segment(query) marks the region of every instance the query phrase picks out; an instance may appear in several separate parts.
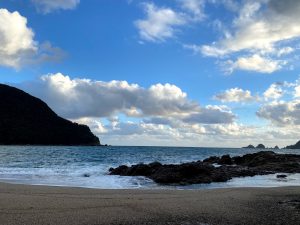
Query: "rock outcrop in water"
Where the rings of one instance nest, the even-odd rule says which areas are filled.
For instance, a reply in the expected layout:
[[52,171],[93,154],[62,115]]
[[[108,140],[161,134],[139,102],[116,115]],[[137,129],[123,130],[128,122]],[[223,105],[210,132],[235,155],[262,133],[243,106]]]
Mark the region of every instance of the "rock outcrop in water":
[[263,144],[259,144],[255,147],[258,149],[265,149],[266,148]]
[[243,148],[252,149],[256,149],[254,148],[259,149],[265,149],[266,148],[265,145],[261,144],[258,144],[256,147],[250,144],[251,145],[249,145],[245,147],[241,147]]
[[256,147],[254,146],[250,144],[251,145],[245,146],[247,147],[243,147],[241,148],[253,149]]
[[300,142],[299,140],[296,144],[285,147],[287,149],[300,149]]
[[[180,185],[195,184],[217,182],[224,182],[236,177],[241,177],[272,174],[279,173],[300,173],[300,155],[288,154],[277,154],[271,151],[264,151],[247,155],[231,157],[227,155],[220,157],[213,156],[205,160],[177,165],[164,165],[158,162],[147,164],[140,164],[129,167],[124,165],[109,170],[110,175],[133,176],[145,176],[160,184],[178,184]],[[214,165],[216,164],[220,165],[217,167]]]
[[90,130],[88,126],[75,123],[62,118],[57,115],[42,101],[16,88],[1,84],[0,85],[0,144],[3,145],[100,145],[100,141]]

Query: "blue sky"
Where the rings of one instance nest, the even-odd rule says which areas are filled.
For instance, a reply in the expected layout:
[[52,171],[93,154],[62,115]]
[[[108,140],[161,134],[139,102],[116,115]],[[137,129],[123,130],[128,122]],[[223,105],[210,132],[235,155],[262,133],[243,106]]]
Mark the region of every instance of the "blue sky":
[[297,1],[289,0],[283,4],[274,0],[220,0],[166,0],[162,1],[112,0],[52,0],[7,0],[0,2],[0,82],[16,86],[44,100],[60,115],[78,122],[88,124],[104,143],[126,145],[236,146],[262,142],[268,145],[284,145],[292,143],[298,139],[300,121],[299,56],[299,48],[300,26],[297,22],[300,14],[300,5]]

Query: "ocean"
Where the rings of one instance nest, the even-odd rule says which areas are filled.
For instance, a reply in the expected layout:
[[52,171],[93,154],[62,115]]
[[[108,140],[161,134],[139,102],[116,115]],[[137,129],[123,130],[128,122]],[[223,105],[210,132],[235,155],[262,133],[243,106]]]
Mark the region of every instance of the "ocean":
[[[97,146],[93,147],[84,147],[74,146],[70,147],[60,146],[0,146],[0,181],[3,182],[24,184],[58,186],[79,187],[103,189],[198,189],[236,187],[264,187],[291,186],[300,185],[300,174],[290,174],[287,179],[277,179],[275,175],[258,176],[246,178],[235,178],[227,182],[221,183],[203,184],[183,186],[170,186],[158,185],[149,179],[142,177],[131,177],[111,176],[107,174],[110,167],[116,167],[123,164],[130,165],[140,163],[149,163],[155,161],[167,164],[171,163],[176,164],[193,161],[202,160],[210,156],[220,156],[226,154],[230,154],[231,156],[242,155],[255,152],[260,150],[254,149],[220,148],[202,148],[180,147],[130,147],[126,146],[101,147]],[[300,150],[272,150],[278,153],[289,153],[300,154]]]

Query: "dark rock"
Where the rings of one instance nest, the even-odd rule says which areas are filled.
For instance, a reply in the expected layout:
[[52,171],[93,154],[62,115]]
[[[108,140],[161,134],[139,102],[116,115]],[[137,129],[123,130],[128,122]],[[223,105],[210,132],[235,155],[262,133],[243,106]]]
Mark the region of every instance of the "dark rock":
[[203,160],[204,163],[216,164],[225,165],[232,165],[233,163],[231,157],[228,155],[223,155],[221,158],[216,156],[212,156],[208,158]]
[[86,173],[84,173],[83,176],[84,177],[88,178],[89,176],[90,178],[90,174]]
[[88,126],[75,123],[62,118],[57,115],[42,101],[16,88],[1,84],[0,85],[0,145],[100,145],[99,139],[94,135],[93,135]]
[[288,149],[300,149],[300,142],[299,140],[296,144],[287,146],[287,147],[284,148]]
[[164,184],[170,184],[177,183],[182,185],[186,184],[205,183],[209,183],[213,182],[212,171],[213,173],[214,168],[213,166],[208,164],[202,163],[184,163],[186,164],[178,165],[166,165],[154,171],[155,172],[148,177],[152,179],[156,182]]
[[250,144],[251,145],[249,145],[245,147],[242,148],[247,148],[254,149],[255,147],[254,146]]
[[233,163],[231,157],[228,155],[223,155],[220,159],[218,163],[218,164],[225,165],[232,165]]
[[127,173],[129,169],[129,167],[125,165],[122,165],[116,168],[110,168],[109,171],[111,175],[117,175],[126,176],[130,176],[126,174],[129,174]]
[[277,145],[273,148],[275,149],[279,149],[279,147]]
[[232,157],[235,164],[245,167],[250,167],[255,168],[258,170],[264,171],[281,172],[289,172],[287,173],[300,171],[300,163],[299,165],[300,159],[300,155],[288,154],[277,154],[271,151],[263,151],[251,154],[247,154],[243,156]]
[[287,175],[283,174],[279,174],[275,177],[278,178],[282,178],[280,179],[284,178],[287,178]]
[[203,162],[214,164],[215,163],[219,163],[220,159],[220,158],[216,156],[212,156],[208,158],[203,160]]
[[258,149],[265,149],[266,148],[263,144],[259,144],[255,147]]
[[[111,175],[134,176],[145,176],[160,184],[177,184],[181,185],[205,183],[218,182],[224,182],[236,177],[241,177],[272,174],[279,173],[300,173],[300,155],[286,154],[277,154],[271,151],[264,151],[247,155],[242,156],[230,157],[229,155],[225,155],[220,158],[218,157],[213,157],[200,161],[187,163],[176,165],[164,165],[158,162],[147,164],[140,164],[129,167],[125,165],[120,166],[116,168],[112,168],[108,171]],[[223,166],[217,167],[213,166],[214,162]]]

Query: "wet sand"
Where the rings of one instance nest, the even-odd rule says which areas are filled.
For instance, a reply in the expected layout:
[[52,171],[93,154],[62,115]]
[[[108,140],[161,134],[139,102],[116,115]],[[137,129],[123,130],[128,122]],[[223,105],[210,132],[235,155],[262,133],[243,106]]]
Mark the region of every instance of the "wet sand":
[[146,224],[161,225],[230,225],[252,224],[259,225],[269,224],[296,225],[300,224],[300,187],[266,188],[244,188],[184,191],[158,190],[104,190],[77,188],[34,186],[21,185],[0,183],[0,225],[89,225],[116,224],[141,225]]

